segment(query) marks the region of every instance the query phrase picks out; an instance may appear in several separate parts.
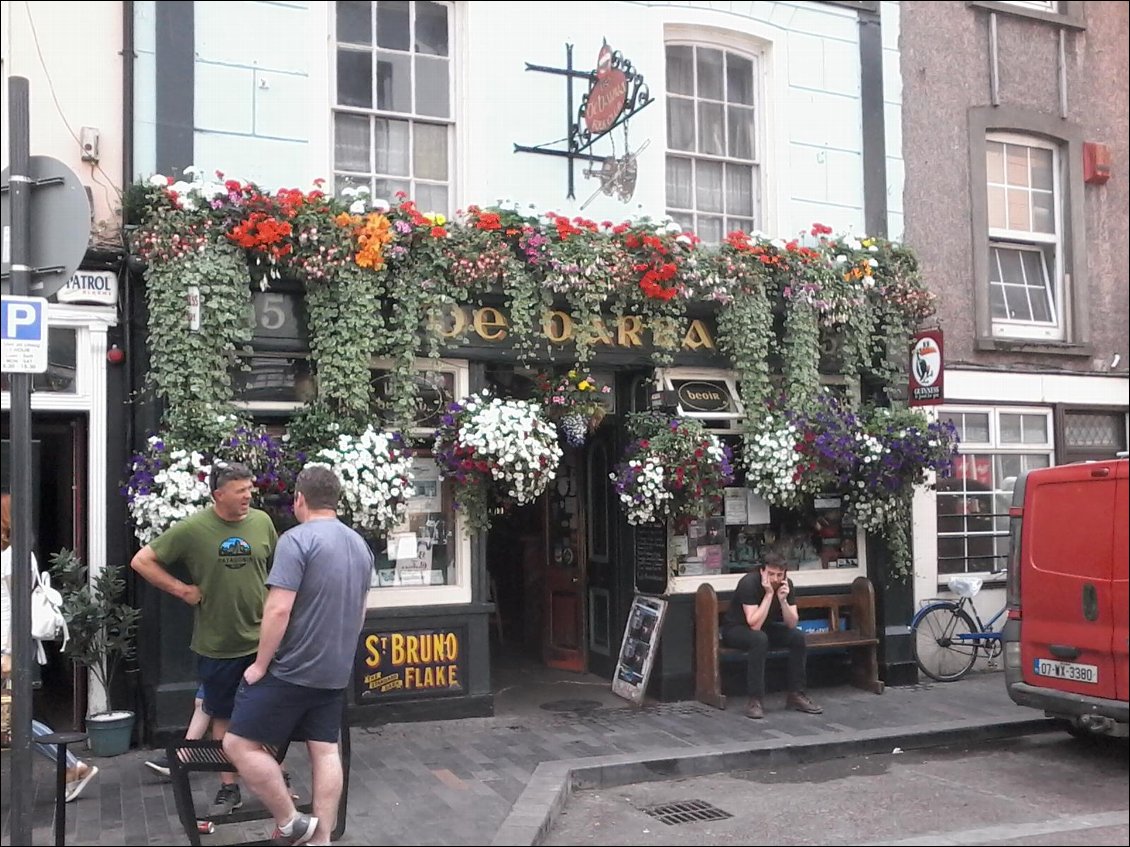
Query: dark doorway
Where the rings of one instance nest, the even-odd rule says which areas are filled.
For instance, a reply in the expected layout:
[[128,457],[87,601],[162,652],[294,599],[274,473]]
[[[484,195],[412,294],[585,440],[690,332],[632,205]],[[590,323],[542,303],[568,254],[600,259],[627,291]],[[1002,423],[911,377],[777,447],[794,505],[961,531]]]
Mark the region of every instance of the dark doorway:
[[540,499],[533,504],[514,508],[507,513],[494,516],[487,537],[487,564],[492,596],[496,605],[497,619],[491,629],[492,642],[496,655],[518,655],[524,658],[540,660],[544,607],[545,564],[544,559],[545,538],[543,521],[544,505]]

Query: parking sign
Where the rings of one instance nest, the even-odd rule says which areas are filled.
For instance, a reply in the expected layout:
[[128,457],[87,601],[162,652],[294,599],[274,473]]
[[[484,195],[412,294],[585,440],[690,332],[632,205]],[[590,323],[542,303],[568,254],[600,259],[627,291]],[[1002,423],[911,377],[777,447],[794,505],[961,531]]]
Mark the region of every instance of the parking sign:
[[46,373],[48,362],[48,322],[47,318],[48,304],[46,299],[35,297],[4,296],[0,300],[0,369],[9,373]]

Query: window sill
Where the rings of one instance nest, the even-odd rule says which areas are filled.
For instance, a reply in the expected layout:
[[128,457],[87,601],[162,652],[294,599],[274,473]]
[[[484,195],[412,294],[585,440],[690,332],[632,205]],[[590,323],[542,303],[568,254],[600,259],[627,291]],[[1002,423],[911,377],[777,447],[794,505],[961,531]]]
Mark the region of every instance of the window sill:
[[993,337],[989,338],[981,337],[976,340],[975,346],[978,351],[993,351],[1031,353],[1077,357],[1090,357],[1093,353],[1093,346],[1089,343],[1043,341],[1036,339],[1004,338]]

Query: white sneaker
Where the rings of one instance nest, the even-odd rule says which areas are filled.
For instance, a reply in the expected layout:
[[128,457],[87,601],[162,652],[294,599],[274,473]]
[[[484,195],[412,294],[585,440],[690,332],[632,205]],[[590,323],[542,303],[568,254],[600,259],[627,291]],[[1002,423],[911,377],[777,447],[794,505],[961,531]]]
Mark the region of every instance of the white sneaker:
[[69,803],[77,799],[88,784],[99,772],[99,767],[88,765],[87,770],[80,778],[68,783],[66,787],[65,802]]

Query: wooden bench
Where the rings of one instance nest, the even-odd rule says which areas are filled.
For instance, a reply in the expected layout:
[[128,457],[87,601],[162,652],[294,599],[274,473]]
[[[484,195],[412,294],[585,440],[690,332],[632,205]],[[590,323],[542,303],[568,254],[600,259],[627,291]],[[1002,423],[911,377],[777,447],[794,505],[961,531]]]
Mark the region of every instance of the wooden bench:
[[[196,847],[201,846],[199,823],[230,824],[269,819],[271,815],[267,809],[256,804],[256,808],[238,810],[229,814],[197,816],[192,794],[190,772],[238,772],[222,750],[222,742],[213,740],[180,740],[169,742],[167,750],[171,781],[178,817],[190,844]],[[343,721],[339,746],[341,753],[343,773],[343,784],[336,825],[330,839],[338,840],[345,832],[351,756],[350,733],[348,725]],[[281,764],[289,747],[289,743],[280,748],[266,747]],[[235,843],[274,845],[272,840]],[[310,804],[302,804],[297,808],[304,813],[311,813]]]
[[[809,652],[838,650],[850,652],[852,663],[852,685],[879,695],[885,686],[878,678],[877,637],[876,633],[874,591],[869,579],[861,576],[854,579],[849,593],[810,595],[796,595],[796,602],[803,624],[807,610],[820,610],[828,625],[827,631],[804,633]],[[721,641],[721,625],[730,601],[720,604],[716,592],[708,582],[698,587],[695,600],[695,690],[696,700],[720,709],[725,709],[725,698],[721,690],[721,661],[733,659],[747,660],[747,650],[724,646]],[[787,656],[784,650],[772,650],[769,657]]]

